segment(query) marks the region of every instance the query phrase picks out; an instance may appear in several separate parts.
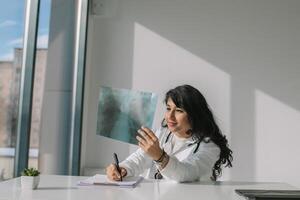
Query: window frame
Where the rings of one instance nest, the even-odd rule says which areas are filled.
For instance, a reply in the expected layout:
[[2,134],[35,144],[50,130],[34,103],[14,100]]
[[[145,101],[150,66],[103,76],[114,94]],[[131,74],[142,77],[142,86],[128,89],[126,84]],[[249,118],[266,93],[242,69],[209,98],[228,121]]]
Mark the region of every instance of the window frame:
[[20,176],[23,169],[27,167],[28,164],[30,135],[31,124],[32,106],[33,88],[35,65],[37,35],[39,16],[40,0],[26,0],[25,23],[24,37],[23,48],[23,56],[22,60],[20,90],[19,109],[18,114],[17,133],[15,153],[14,164],[14,177]]

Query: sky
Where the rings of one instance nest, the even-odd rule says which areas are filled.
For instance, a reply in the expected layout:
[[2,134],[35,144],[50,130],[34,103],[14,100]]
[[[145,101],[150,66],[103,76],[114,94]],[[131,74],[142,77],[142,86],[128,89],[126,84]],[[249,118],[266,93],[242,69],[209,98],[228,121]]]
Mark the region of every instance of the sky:
[[[1,0],[0,13],[0,60],[13,60],[13,52],[14,48],[23,46],[24,25],[25,21],[25,12],[26,0]],[[37,48],[48,48],[48,40],[49,24],[50,14],[51,0],[40,0],[40,11],[38,31],[38,41]]]

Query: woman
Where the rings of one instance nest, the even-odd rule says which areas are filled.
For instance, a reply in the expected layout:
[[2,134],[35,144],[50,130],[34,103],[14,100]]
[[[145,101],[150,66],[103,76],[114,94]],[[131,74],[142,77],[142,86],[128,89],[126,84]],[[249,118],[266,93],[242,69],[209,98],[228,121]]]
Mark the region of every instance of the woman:
[[216,180],[221,175],[222,169],[222,165],[232,167],[232,151],[229,149],[226,137],[222,134],[204,97],[198,90],[189,85],[182,85],[168,91],[165,96],[166,110],[162,126],[155,134],[149,128],[141,127],[136,137],[139,142],[138,144],[140,148],[134,153],[130,155],[127,159],[120,163],[120,174],[113,163],[106,168],[107,177],[112,180],[121,180],[121,176],[136,176],[142,174],[147,168],[148,170],[146,177],[158,179],[164,178],[173,180],[177,182],[182,182],[202,180]]

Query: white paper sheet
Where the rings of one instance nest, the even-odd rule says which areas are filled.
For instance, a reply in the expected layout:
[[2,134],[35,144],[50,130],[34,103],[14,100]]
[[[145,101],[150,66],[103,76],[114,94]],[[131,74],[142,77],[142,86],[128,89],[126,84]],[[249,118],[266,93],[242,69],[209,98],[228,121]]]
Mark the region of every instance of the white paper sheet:
[[144,179],[143,178],[142,176],[134,177],[125,177],[124,176],[123,181],[112,181],[108,179],[106,175],[97,174],[93,176],[86,179],[82,180],[77,183],[78,186],[86,186],[103,185],[107,185],[125,187],[134,187],[140,182]]

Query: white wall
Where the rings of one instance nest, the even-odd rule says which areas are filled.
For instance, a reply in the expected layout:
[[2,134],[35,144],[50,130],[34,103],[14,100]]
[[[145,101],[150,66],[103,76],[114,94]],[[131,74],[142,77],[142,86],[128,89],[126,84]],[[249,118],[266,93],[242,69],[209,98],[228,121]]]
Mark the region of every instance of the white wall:
[[223,132],[229,137],[231,146],[234,152],[234,168],[226,172],[225,179],[253,181],[283,181],[299,186],[300,149],[297,145],[300,138],[300,128],[298,124],[300,120],[300,39],[300,0],[255,0],[251,1],[241,0],[150,0],[113,0],[105,1],[104,14],[100,16],[91,16],[89,29],[87,70],[84,121],[84,133],[82,151],[82,167],[103,167],[110,163],[112,152],[117,152],[123,160],[135,147],[96,135],[97,104],[100,85],[157,92],[161,96],[155,118],[155,128],[159,125],[163,111],[162,96],[170,88],[183,83],[191,84],[198,88],[206,97],[213,110]]

